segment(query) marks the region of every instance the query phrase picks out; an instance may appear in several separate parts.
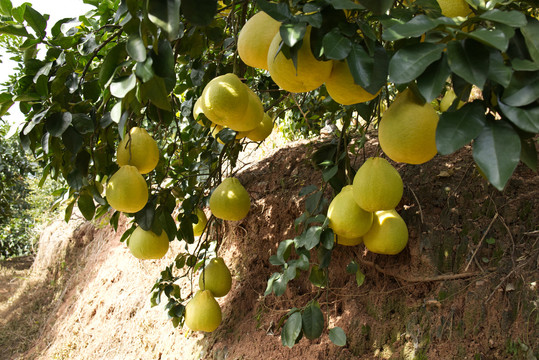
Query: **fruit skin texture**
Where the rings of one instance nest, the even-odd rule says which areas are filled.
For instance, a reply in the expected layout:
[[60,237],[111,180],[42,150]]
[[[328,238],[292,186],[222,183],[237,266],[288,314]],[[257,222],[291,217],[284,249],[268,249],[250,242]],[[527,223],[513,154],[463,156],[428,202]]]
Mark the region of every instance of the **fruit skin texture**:
[[327,216],[329,219],[329,227],[339,236],[350,239],[356,239],[364,235],[371,227],[373,219],[373,214],[359,207],[355,201],[353,195],[353,189],[351,185],[344,186],[340,193],[336,195],[330,204],[328,209]]
[[362,237],[352,238],[348,238],[338,235],[335,234],[335,242],[339,244],[339,245],[348,246],[355,246],[359,245],[363,242],[363,238]]
[[146,231],[139,227],[137,227],[132,234],[129,239],[128,247],[133,256],[139,259],[145,260],[150,259],[160,259],[166,254],[169,248],[169,239],[167,233],[163,230],[159,236],[152,231]]
[[346,61],[334,61],[331,74],[325,84],[327,90],[332,99],[343,105],[349,105],[366,102],[372,100],[379,94],[380,90],[374,95],[369,93],[363,88],[355,83]]
[[240,134],[237,136],[244,135],[248,138],[253,141],[258,142],[265,140],[271,133],[273,129],[273,122],[270,116],[265,112],[262,119],[259,123],[254,129],[250,131],[245,134]]
[[194,236],[200,236],[203,232],[206,226],[207,222],[207,218],[203,210],[199,208],[198,207],[195,211],[195,215],[196,214],[198,219],[198,223],[194,224],[193,225],[193,232]]
[[145,129],[137,127],[133,127],[130,131],[118,145],[117,154],[117,162],[119,166],[128,165],[135,166],[141,174],[145,174],[151,172],[156,166],[159,160],[159,150],[156,141],[149,135]]
[[222,182],[213,192],[209,201],[209,206],[213,215],[220,219],[227,220],[237,221],[245,218],[250,208],[250,198],[248,193],[237,178],[232,177],[224,180]]
[[471,9],[468,5],[465,0],[437,0],[442,12],[442,15],[448,17],[466,17],[472,13]]
[[297,72],[291,59],[287,59],[281,51],[277,54],[282,39],[279,32],[276,33],[269,48],[267,60],[270,74],[274,82],[284,90],[294,93],[308,92],[314,90],[326,82],[331,73],[332,67],[332,61],[318,61],[311,52],[310,41],[310,37],[311,27],[309,26],[304,36],[302,45],[297,54]]
[[264,114],[263,106],[260,99],[248,86],[244,84],[248,95],[249,100],[244,113],[241,118],[231,118],[228,122],[228,126],[232,129],[236,131],[249,131],[255,128],[260,122],[263,118]]
[[229,126],[229,122],[235,119],[242,118],[248,105],[249,99],[249,95],[246,87],[235,74],[230,73],[216,77],[211,80],[205,87],[201,96],[199,105],[197,108],[197,112],[201,110],[209,120],[216,124],[223,126]]
[[373,212],[381,210],[389,210],[395,208],[401,200],[403,193],[403,182],[401,177],[397,170],[385,159],[378,157],[370,157],[358,170],[353,181],[353,195],[357,204],[366,211]]
[[428,103],[421,104],[411,90],[407,89],[397,95],[394,101],[384,113],[380,122],[378,132],[379,142],[382,149],[386,155],[394,161],[411,164],[421,164],[426,162],[433,158],[437,153],[436,142],[435,137],[436,129],[439,118],[433,107]]
[[185,307],[185,325],[193,331],[199,331],[212,332],[220,325],[222,318],[222,313],[219,305],[209,290],[198,290],[194,296]]
[[261,10],[248,20],[240,31],[237,44],[238,53],[243,62],[249,66],[262,69],[268,70],[267,60],[267,56],[270,45],[275,35],[279,30],[281,23]]
[[372,228],[363,237],[364,243],[368,250],[374,253],[392,255],[398,254],[400,252],[406,247],[408,240],[408,230],[406,224],[397,212],[394,210],[389,210],[379,211],[375,213]]
[[110,206],[114,208],[115,210],[127,213],[135,213],[144,208],[148,200],[148,190],[146,182],[135,166],[127,165],[123,165],[109,180],[106,189],[106,198]]
[[231,274],[228,268],[222,258],[218,257],[211,260],[200,275],[199,280],[199,286],[201,290],[210,290],[214,297],[222,297],[228,294],[231,288],[232,280]]

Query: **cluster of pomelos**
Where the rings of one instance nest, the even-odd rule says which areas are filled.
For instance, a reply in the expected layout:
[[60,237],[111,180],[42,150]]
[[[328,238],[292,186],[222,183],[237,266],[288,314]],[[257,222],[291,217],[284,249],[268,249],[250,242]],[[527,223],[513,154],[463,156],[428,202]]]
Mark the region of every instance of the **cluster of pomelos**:
[[217,257],[210,260],[201,273],[199,277],[199,289],[185,307],[185,325],[193,331],[199,331],[212,332],[220,325],[222,318],[222,313],[219,305],[215,298],[222,297],[228,294],[231,288],[232,280],[231,273],[221,257]]
[[355,176],[352,185],[345,186],[335,197],[330,204],[327,213],[330,228],[334,231],[337,244],[351,246],[358,245],[363,242],[370,252],[395,255],[404,249],[408,241],[408,230],[404,221],[394,208],[399,204],[403,194],[403,182],[397,170],[385,159],[379,157],[370,158],[360,167]]
[[293,60],[287,57],[280,51],[282,39],[279,31],[281,24],[266,13],[261,11],[248,20],[240,32],[237,45],[240,58],[248,65],[256,68],[268,70],[274,82],[284,90],[295,93],[301,93],[311,91],[316,89],[325,83],[326,88],[330,96],[337,102],[344,105],[356,104],[374,99],[378,94],[371,94],[355,83],[346,61],[323,61],[316,59],[311,50],[311,26],[307,27],[302,43],[297,53],[297,66],[295,66]]

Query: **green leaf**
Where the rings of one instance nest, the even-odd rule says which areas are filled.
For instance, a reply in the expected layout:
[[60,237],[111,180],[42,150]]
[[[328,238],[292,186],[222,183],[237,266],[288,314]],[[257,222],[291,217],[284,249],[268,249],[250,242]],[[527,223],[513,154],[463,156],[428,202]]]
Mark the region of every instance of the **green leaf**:
[[47,132],[56,137],[60,137],[72,123],[72,114],[68,112],[61,113],[56,113],[48,117],[46,120],[45,126],[47,130]]
[[445,47],[445,44],[418,43],[399,50],[394,54],[389,63],[389,73],[390,81],[400,84],[408,83],[414,80],[425,71],[428,66],[442,57],[442,52]]
[[10,17],[11,15],[11,11],[13,7],[13,6],[10,0],[0,0],[0,14]]
[[504,11],[496,9],[492,9],[478,16],[479,19],[488,20],[511,26],[516,27],[521,27],[526,25],[527,21],[525,15],[518,11],[513,10],[511,11]]
[[447,58],[444,54],[442,58],[428,66],[426,70],[417,79],[417,86],[419,91],[424,98],[426,102],[430,103],[434,99],[438,97],[445,85],[447,79],[450,75],[451,71],[448,65]]
[[24,13],[24,19],[32,28],[40,38],[44,37],[46,34],[45,30],[47,26],[47,20],[38,12],[34,9],[27,3]]
[[539,20],[532,18],[528,18],[528,21],[526,25],[521,27],[521,31],[528,49],[529,54],[536,63],[539,63]]
[[288,346],[286,347],[292,348],[296,342],[296,340],[299,336],[301,332],[302,326],[302,315],[298,312],[294,312],[287,320],[283,327],[281,335],[281,339],[283,346]]
[[287,24],[282,24],[279,30],[281,37],[283,41],[287,46],[292,47],[302,40],[305,36],[307,25],[306,23],[289,23]]
[[358,287],[361,287],[363,284],[365,280],[365,276],[363,272],[358,268],[358,270],[356,272],[356,282]]
[[136,77],[133,73],[128,76],[124,76],[118,79],[113,81],[110,86],[110,91],[112,95],[118,98],[124,98],[129,92],[135,88],[136,84]]
[[165,82],[167,94],[171,92],[176,85],[176,77],[174,56],[170,42],[166,41],[160,41],[158,46],[157,53],[155,51],[151,53],[153,64],[152,63],[154,73],[162,78]]
[[524,72],[514,72],[509,85],[505,89],[503,93],[502,100],[506,105],[518,107],[529,105],[539,98],[539,72],[534,73]]
[[126,49],[129,56],[139,63],[146,61],[146,47],[142,39],[139,34],[130,34],[127,41],[126,45]]
[[355,261],[351,261],[347,266],[346,268],[346,272],[350,274],[354,274],[355,273],[359,270],[359,266],[358,265]]
[[402,23],[394,25],[389,28],[384,30],[382,38],[387,41],[393,41],[402,39],[406,38],[417,37],[438,26],[439,22],[426,16],[421,14],[416,16],[406,23]]
[[393,4],[395,0],[357,0],[357,4],[358,3],[362,5],[369,10],[371,10],[374,14],[379,15],[385,14],[385,13],[393,7]]
[[314,285],[318,287],[325,287],[327,284],[327,279],[326,272],[322,269],[320,269],[317,265],[313,265],[311,269],[311,272],[309,277],[309,281]]
[[81,113],[77,113],[72,115],[72,123],[75,128],[79,133],[84,134],[92,133],[93,132],[95,128],[94,123],[92,119],[89,115]]
[[306,186],[301,189],[300,188],[299,196],[302,197],[311,193],[319,189],[318,188],[318,187],[314,185],[309,185],[307,186]]
[[503,57],[501,53],[496,51],[491,51],[489,58],[489,71],[487,77],[501,85],[505,88],[509,85],[513,72],[511,67],[505,65]]
[[320,238],[322,230],[321,226],[310,226],[304,233],[299,236],[295,238],[295,244],[296,248],[304,247],[308,250],[310,250],[320,243]]
[[329,250],[333,249],[334,245],[334,234],[332,229],[331,228],[327,228],[322,231],[320,238],[320,242],[324,248]]
[[127,54],[126,49],[124,43],[120,43],[115,46],[111,48],[105,57],[102,64],[100,68],[99,79],[99,84],[103,87],[111,81],[117,68],[125,59]]
[[520,138],[516,132],[507,122],[498,120],[489,120],[486,124],[481,133],[474,142],[473,147],[473,157],[478,166],[483,172],[491,184],[501,191],[505,186],[519,162],[521,150],[521,143]]
[[327,182],[336,175],[339,169],[339,167],[340,166],[336,165],[334,166],[333,166],[324,170],[322,174],[323,179],[326,183]]
[[341,327],[335,327],[329,330],[329,339],[336,345],[341,347],[346,345],[346,340],[347,342],[346,335]]
[[509,37],[507,37],[504,31],[497,29],[492,29],[480,28],[480,29],[467,33],[466,32],[467,37],[474,39],[484,44],[498,49],[503,52],[507,50],[509,43]]
[[511,60],[511,64],[513,69],[517,71],[538,71],[539,69],[539,63],[533,62],[532,61],[523,59],[516,58]]
[[12,24],[8,24],[4,25],[0,25],[0,34],[4,34],[11,35],[28,37],[30,35],[29,34],[26,29],[23,25],[16,24],[10,25]]
[[347,37],[342,34],[338,28],[334,28],[323,37],[323,52],[326,57],[330,59],[337,60],[341,60],[346,58],[349,54],[352,46],[352,42]]
[[155,212],[155,208],[153,203],[149,201],[144,207],[144,208],[139,211],[135,215],[135,221],[142,229],[147,231],[152,230],[152,226],[154,222]]
[[92,220],[94,216],[95,212],[95,205],[92,197],[88,194],[83,194],[79,197],[77,205],[79,209],[84,217],[88,220]]
[[207,26],[213,21],[214,17],[217,12],[217,0],[181,0],[181,9],[183,14],[192,24],[200,26]]
[[290,255],[291,249],[291,245],[293,245],[294,241],[290,239],[288,239],[281,242],[280,243],[277,250],[276,256],[280,263],[280,265],[284,265],[284,264]]
[[380,46],[376,46],[374,54],[372,57],[365,51],[361,45],[357,44],[353,44],[350,53],[347,58],[347,62],[355,83],[359,85],[372,94],[377,93],[380,88],[386,84],[388,65],[388,61],[387,54],[384,48]]
[[135,67],[135,73],[142,81],[144,83],[152,79],[155,74],[155,73],[152,67],[153,63],[153,59],[151,57],[147,57],[145,61],[143,62],[138,62]]
[[72,200],[71,200],[66,208],[64,216],[64,220],[66,223],[69,222],[70,219],[72,214],[75,203],[74,199]]
[[311,340],[315,339],[321,336],[324,328],[324,317],[322,312],[318,304],[313,302],[303,311],[302,318],[302,327],[305,337]]
[[470,39],[460,41],[452,41],[447,44],[448,63],[452,71],[460,77],[482,89],[487,78],[489,66],[489,49],[477,41]]
[[159,1],[148,1],[148,17],[150,21],[167,33],[169,42],[179,38],[180,24],[180,4],[188,1],[172,0],[163,0]]
[[538,167],[538,158],[534,140],[532,139],[528,139],[521,142],[522,146],[520,157],[521,161],[531,169],[537,173]]
[[271,3],[265,0],[257,0],[256,3],[257,7],[258,7],[273,18],[280,22],[284,22],[291,19],[293,17],[287,4],[285,3]]
[[528,132],[533,133],[539,133],[539,106],[536,106],[530,109],[524,109],[516,107],[512,107],[504,104],[501,100],[498,100],[498,104],[503,114],[514,124],[521,129]]
[[67,149],[74,155],[78,153],[82,146],[83,142],[83,137],[75,130],[73,126],[69,126],[62,134],[62,140]]
[[150,100],[156,106],[164,110],[171,111],[171,105],[169,101],[168,93],[166,87],[165,82],[162,77],[154,76],[148,81],[140,86],[142,99],[145,100]]
[[365,9],[365,7],[351,0],[327,0],[328,3],[332,5],[335,9],[339,10],[346,9],[351,9],[360,10]]
[[485,124],[485,110],[481,101],[473,101],[475,102],[465,104],[462,108],[452,112],[444,112],[440,117],[436,131],[436,145],[439,153],[443,155],[447,155],[452,153],[469,143],[480,134]]

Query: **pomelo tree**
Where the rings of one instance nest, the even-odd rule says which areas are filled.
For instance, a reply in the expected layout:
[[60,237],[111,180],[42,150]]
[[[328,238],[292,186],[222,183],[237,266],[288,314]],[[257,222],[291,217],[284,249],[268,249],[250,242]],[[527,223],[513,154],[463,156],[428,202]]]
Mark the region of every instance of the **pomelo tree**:
[[[0,0],[0,34],[18,39],[19,67],[0,97],[0,117],[17,105],[26,118],[19,130],[20,145],[35,157],[43,169],[43,178],[65,180],[66,222],[76,205],[88,220],[112,213],[103,188],[119,167],[114,157],[119,143],[134,126],[145,129],[157,142],[161,154],[156,168],[144,176],[150,197],[142,210],[127,215],[133,224],[121,239],[126,240],[137,227],[159,234],[165,231],[169,239],[197,245],[194,252],[184,251],[162,272],[153,289],[152,302],[156,304],[166,297],[166,308],[175,327],[184,323],[185,305],[192,294],[183,294],[174,281],[200,268],[210,250],[218,253],[222,221],[211,216],[201,237],[194,239],[193,224],[198,222],[197,209],[207,206],[211,190],[238,170],[236,161],[249,139],[236,140],[237,132],[225,127],[217,133],[204,115],[193,116],[194,107],[206,84],[218,76],[232,72],[254,91],[276,122],[284,121],[297,133],[318,133],[323,126],[343,122],[335,141],[321,147],[313,156],[325,183],[303,189],[300,195],[306,197],[306,212],[295,222],[303,231],[295,239],[283,240],[269,262],[282,268],[269,278],[266,294],[283,295],[288,282],[304,272],[314,285],[325,288],[335,238],[326,215],[328,200],[323,198],[324,189],[330,185],[337,193],[352,180],[356,169],[350,169],[349,152],[363,147],[367,130],[376,129],[382,113],[390,106],[396,93],[408,88],[418,105],[435,104],[446,94],[455,94],[447,110],[440,114],[435,133],[436,148],[439,154],[450,154],[472,142],[474,161],[491,184],[502,191],[520,161],[537,171],[536,143],[539,123],[539,11],[533,1],[466,0],[463,4],[466,14],[450,14],[436,0],[318,0],[314,1],[160,0],[83,0],[95,9],[79,17],[48,24],[48,16],[37,12],[28,2],[15,8],[9,0]],[[332,99],[324,86],[309,92],[295,94],[279,89],[268,72],[247,66],[238,55],[236,43],[243,24],[261,9],[280,23],[278,55],[291,60],[299,73],[298,53],[306,42],[317,61],[345,62],[355,83],[375,98],[361,104],[341,105]],[[282,344],[292,347],[303,335],[310,339],[320,337],[326,327],[322,311],[314,297],[305,307],[291,309],[282,330]],[[347,340],[341,328],[329,329],[330,340],[341,346]],[[117,229],[120,213],[113,210],[109,223]],[[361,284],[362,278],[357,266],[348,266]],[[179,203],[179,215],[172,215]],[[422,128],[410,130],[421,134]]]

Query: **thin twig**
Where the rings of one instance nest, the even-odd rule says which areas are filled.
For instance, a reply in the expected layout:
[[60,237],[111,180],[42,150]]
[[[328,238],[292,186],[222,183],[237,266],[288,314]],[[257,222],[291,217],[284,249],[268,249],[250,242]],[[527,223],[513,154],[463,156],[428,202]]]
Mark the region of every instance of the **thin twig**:
[[466,272],[468,269],[476,254],[481,246],[482,243],[489,231],[494,222],[497,218],[498,217],[498,213],[496,213],[489,225],[484,233],[471,257],[466,266],[464,270]]
[[424,223],[424,219],[421,205],[415,193],[411,187],[409,185],[408,187],[412,193],[418,205],[420,214],[420,219],[422,224]]
[[382,268],[378,265],[371,261],[363,260],[360,257],[359,260],[362,264],[375,268],[379,272],[386,275],[390,276],[403,281],[410,282],[434,282],[460,279],[472,277],[480,274],[479,272],[475,272],[454,274],[447,274],[428,277],[423,277],[405,276],[400,273],[396,273],[392,271]]

